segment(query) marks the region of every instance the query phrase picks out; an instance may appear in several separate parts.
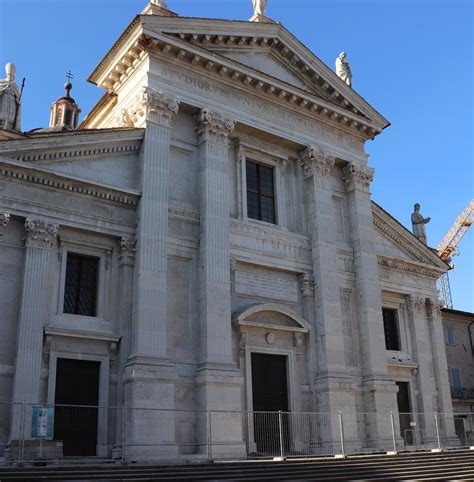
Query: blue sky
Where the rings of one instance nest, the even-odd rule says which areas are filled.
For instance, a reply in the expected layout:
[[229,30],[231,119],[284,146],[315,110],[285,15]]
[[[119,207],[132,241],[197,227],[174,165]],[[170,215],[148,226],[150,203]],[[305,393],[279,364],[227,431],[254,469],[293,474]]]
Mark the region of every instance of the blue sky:
[[[376,168],[375,179],[372,187],[373,199],[409,228],[413,202],[420,202],[422,215],[433,218],[427,227],[429,244],[436,247],[473,195],[474,176],[473,167],[473,34],[474,0],[268,0],[267,15],[280,22],[332,69],[338,52],[347,51],[354,77],[353,87],[393,124],[375,140],[367,144],[370,165]],[[50,103],[62,95],[66,71],[72,69],[74,76],[72,94],[82,109],[82,119],[100,97],[102,91],[85,80],[124,28],[145,5],[145,0],[0,0],[0,63],[13,62],[17,65],[17,78],[27,78],[23,99],[23,130],[48,125]],[[455,270],[450,273],[455,309],[474,311],[474,228],[470,229],[460,246],[460,256],[455,258]],[[252,0],[167,0],[171,9],[184,16],[236,19],[248,19],[252,13]]]

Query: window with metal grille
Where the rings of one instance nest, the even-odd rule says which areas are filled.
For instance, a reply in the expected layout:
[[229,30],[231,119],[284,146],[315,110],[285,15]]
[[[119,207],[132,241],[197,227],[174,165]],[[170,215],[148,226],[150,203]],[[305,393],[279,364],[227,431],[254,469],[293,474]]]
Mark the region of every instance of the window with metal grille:
[[275,224],[276,223],[274,189],[274,168],[247,161],[246,166],[247,196],[247,217]]
[[400,343],[397,314],[397,310],[387,308],[383,308],[383,321],[384,325],[385,339],[386,349],[389,350],[399,351],[401,348]]
[[64,298],[64,313],[88,316],[96,316],[97,306],[97,284],[98,276],[99,258],[92,257],[68,252],[67,257]]

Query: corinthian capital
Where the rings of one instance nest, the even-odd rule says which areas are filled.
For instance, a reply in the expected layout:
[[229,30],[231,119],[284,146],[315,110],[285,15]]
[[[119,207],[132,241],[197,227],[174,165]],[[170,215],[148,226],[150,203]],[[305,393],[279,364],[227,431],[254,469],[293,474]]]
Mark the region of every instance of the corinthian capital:
[[135,256],[136,248],[136,240],[133,236],[132,238],[122,237],[119,241],[120,249],[119,260],[120,264],[134,265]]
[[235,121],[229,118],[225,118],[221,113],[213,112],[207,108],[203,108],[197,116],[196,118],[197,122],[196,130],[200,141],[210,141],[227,143],[229,134],[235,129]]
[[303,174],[305,179],[315,176],[326,178],[330,177],[331,170],[335,163],[335,157],[320,147],[309,146],[300,152],[300,164],[303,169]]
[[10,215],[9,213],[5,211],[6,212],[0,212],[0,226],[5,226],[9,223],[10,219]]
[[433,319],[438,318],[441,316],[441,310],[438,299],[434,299],[428,298],[426,300],[426,304],[428,311],[429,316]]
[[124,127],[136,126],[146,119],[157,123],[166,127],[171,127],[173,116],[179,111],[179,101],[149,87],[145,86],[142,93],[126,108],[122,110],[120,115],[117,119],[117,125]]
[[370,184],[373,180],[374,174],[374,169],[367,167],[361,166],[354,163],[350,163],[343,168],[343,181],[345,182],[347,190],[359,189],[368,191]]
[[46,248],[50,249],[54,247],[55,241],[58,233],[59,227],[57,224],[52,224],[39,220],[34,220],[27,218],[25,224],[26,237],[25,239],[27,247]]

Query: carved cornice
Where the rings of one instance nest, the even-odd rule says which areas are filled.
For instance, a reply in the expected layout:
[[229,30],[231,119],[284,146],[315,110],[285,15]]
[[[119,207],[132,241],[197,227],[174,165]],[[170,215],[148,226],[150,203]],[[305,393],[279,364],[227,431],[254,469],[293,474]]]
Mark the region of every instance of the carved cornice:
[[25,228],[26,234],[25,243],[27,247],[50,249],[54,247],[59,229],[59,225],[49,223],[39,220],[34,220],[27,218],[25,222]]
[[303,169],[304,178],[308,179],[314,176],[325,178],[329,178],[332,169],[335,163],[335,156],[319,147],[309,146],[307,148],[300,152],[300,164]]
[[374,169],[372,168],[362,166],[354,163],[350,163],[343,168],[343,180],[346,185],[346,189],[349,191],[357,189],[361,190],[368,191],[371,183],[374,177]]
[[381,222],[374,216],[373,222],[376,227],[386,236],[391,239],[397,244],[416,259],[421,262],[425,264],[431,263],[428,259],[420,255],[420,254],[417,250],[413,249],[411,245],[398,236],[396,234],[387,224]]
[[81,180],[44,170],[35,166],[21,165],[1,160],[0,163],[0,177],[12,178],[31,183],[54,188],[74,193],[90,196],[109,201],[130,206],[135,206],[138,204],[139,194],[133,194],[99,185],[90,183],[86,180]]
[[129,265],[134,266],[136,247],[136,239],[133,237],[122,237],[119,241],[120,248],[119,259],[120,264],[125,265]]
[[2,226],[4,227],[9,223],[10,219],[10,214],[6,211],[4,212],[0,212],[0,226]]
[[308,297],[313,295],[314,294],[315,286],[315,281],[313,273],[309,272],[307,272],[299,275],[299,279],[301,286],[301,292],[303,297]]
[[196,129],[200,142],[207,141],[228,143],[228,137],[235,127],[235,121],[229,118],[224,117],[221,113],[214,112],[207,108],[203,108],[196,117],[197,124]]
[[141,145],[141,141],[132,144],[118,145],[108,145],[100,147],[86,148],[77,149],[73,148],[69,149],[64,149],[60,151],[41,152],[24,154],[17,156],[7,153],[8,157],[15,160],[28,162],[58,160],[74,158],[74,159],[87,157],[98,156],[106,154],[118,154],[122,153],[139,152]]
[[411,273],[431,278],[436,280],[439,276],[439,272],[424,267],[417,266],[399,259],[387,258],[382,256],[378,256],[378,264],[383,267],[405,272]]

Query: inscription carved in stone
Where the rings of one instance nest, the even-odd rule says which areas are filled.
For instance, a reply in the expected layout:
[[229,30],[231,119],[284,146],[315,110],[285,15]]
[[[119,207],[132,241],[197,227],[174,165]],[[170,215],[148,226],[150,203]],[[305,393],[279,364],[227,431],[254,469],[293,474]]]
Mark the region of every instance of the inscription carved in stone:
[[238,270],[235,271],[234,286],[234,290],[236,294],[246,295],[252,297],[257,297],[276,300],[281,300],[291,302],[298,302],[298,282],[290,276],[285,276],[284,274],[261,270]]

